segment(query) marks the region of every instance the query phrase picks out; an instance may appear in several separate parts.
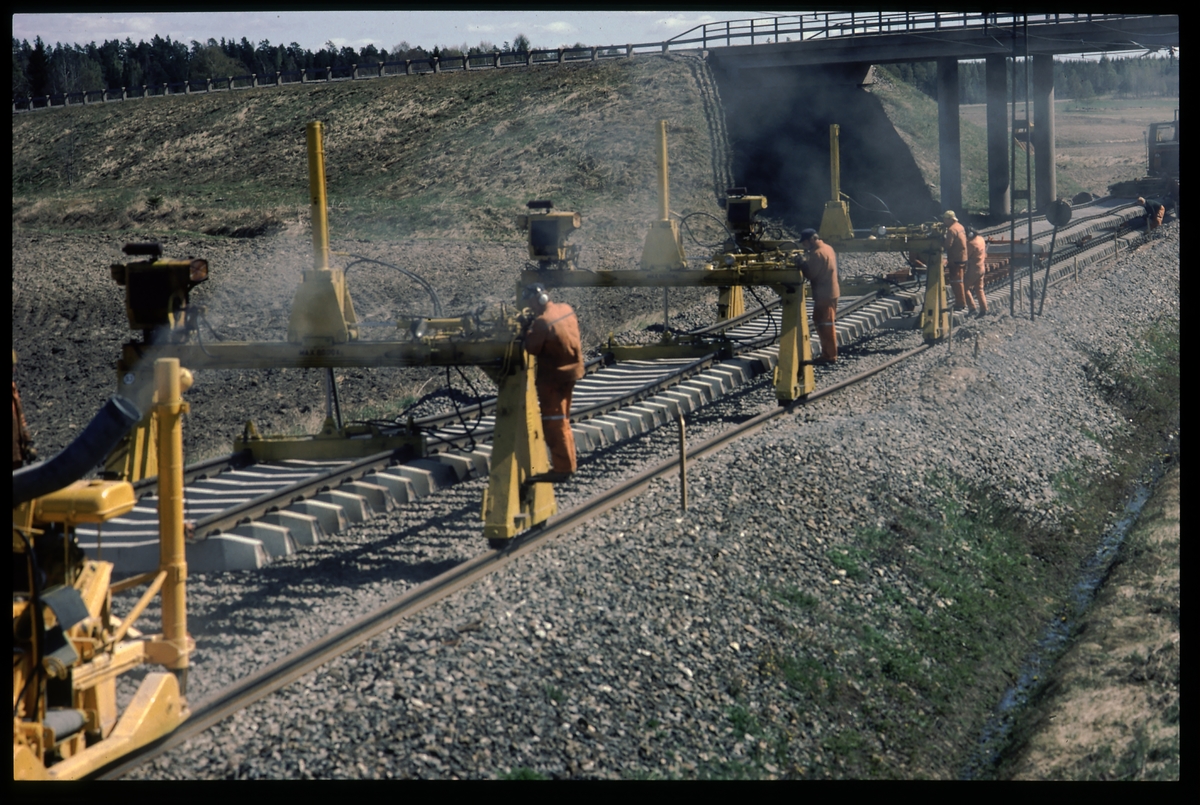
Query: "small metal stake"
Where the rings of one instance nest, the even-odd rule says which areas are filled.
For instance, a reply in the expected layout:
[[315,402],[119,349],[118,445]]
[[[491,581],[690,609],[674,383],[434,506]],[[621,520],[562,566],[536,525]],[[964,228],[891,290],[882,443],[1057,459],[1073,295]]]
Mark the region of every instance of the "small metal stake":
[[687,483],[686,472],[686,435],[684,418],[681,412],[678,418],[679,430],[680,464],[680,473],[681,503],[682,511],[686,512],[688,508]]

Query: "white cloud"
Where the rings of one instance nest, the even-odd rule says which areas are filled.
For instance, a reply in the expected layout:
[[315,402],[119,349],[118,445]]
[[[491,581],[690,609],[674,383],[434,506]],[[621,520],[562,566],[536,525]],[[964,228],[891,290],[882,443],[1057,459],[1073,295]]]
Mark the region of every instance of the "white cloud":
[[707,14],[695,16],[674,16],[656,19],[653,23],[655,26],[662,27],[685,29],[717,21],[717,18]]

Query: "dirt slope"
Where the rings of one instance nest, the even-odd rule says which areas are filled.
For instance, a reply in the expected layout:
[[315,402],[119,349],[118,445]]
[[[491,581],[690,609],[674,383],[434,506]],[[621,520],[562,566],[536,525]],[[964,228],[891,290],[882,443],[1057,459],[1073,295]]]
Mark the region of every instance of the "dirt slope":
[[[282,340],[299,271],[311,264],[305,126],[311,119],[324,121],[332,248],[404,266],[433,283],[449,316],[512,300],[515,276],[526,264],[525,242],[512,220],[530,198],[552,198],[557,208],[581,211],[584,227],[574,235],[583,269],[633,269],[657,206],[656,135],[658,119],[668,119],[672,210],[720,215],[715,188],[726,188],[727,155],[714,94],[701,61],[686,57],[658,57],[533,70],[447,74],[154,99],[13,116],[13,338],[30,425],[44,455],[63,448],[115,389],[114,362],[128,333],[121,291],[108,276],[128,240],[160,239],[168,256],[207,258],[212,278],[193,293],[224,338]],[[187,435],[189,461],[224,451],[249,417],[267,432],[313,432],[324,413],[324,394],[316,371],[270,370],[259,372],[204,372],[198,379]],[[365,338],[387,338],[397,314],[429,315],[427,294],[400,273],[378,266],[357,266],[349,278]],[[578,309],[589,344],[661,314],[662,296],[658,290],[561,294]],[[442,372],[398,370],[339,372],[346,406],[376,416],[396,412],[401,397],[446,384]],[[702,291],[672,291],[671,306],[691,306],[706,298]],[[489,388],[480,373],[469,373],[482,394]]]

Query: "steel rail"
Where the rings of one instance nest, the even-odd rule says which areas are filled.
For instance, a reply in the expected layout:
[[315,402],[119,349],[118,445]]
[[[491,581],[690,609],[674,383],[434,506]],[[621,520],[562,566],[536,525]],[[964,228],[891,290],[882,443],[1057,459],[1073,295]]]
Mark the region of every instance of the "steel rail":
[[[118,779],[139,766],[179,746],[233,714],[279,690],[313,670],[386,631],[404,619],[419,612],[604,513],[643,493],[651,483],[678,470],[680,460],[672,458],[661,462],[572,509],[547,521],[543,527],[520,535],[507,548],[482,553],[414,587],[383,606],[211,696],[192,709],[186,722],[172,733],[97,771],[90,779]],[[862,381],[932,347],[924,343],[867,370],[784,406],[765,412],[695,446],[685,453],[688,460],[707,456],[740,439],[753,434],[772,421],[794,412],[797,408]]]
[[[393,465],[401,457],[396,451],[382,451],[370,456],[323,470],[275,490],[263,493],[196,521],[193,539],[201,539],[226,531],[297,502]],[[673,369],[635,390],[574,410],[572,418],[576,422],[583,422],[641,401],[719,363],[722,355],[741,355],[776,340],[775,333],[764,333],[760,336],[732,339],[723,345],[714,344],[718,351]],[[1107,244],[1129,230],[1129,222],[1113,214],[1127,207],[1102,210],[1099,215],[1077,219],[1075,225],[1088,224],[1090,232],[1100,227],[1103,232],[1081,243],[1067,244],[1051,256],[1049,283],[1054,286],[1071,275],[1071,265],[1087,266],[1114,253]],[[458,424],[467,432],[459,434],[444,432],[434,433],[428,448],[430,456],[454,450],[472,450],[477,443],[489,440],[495,428],[482,421],[485,411],[496,403],[493,398],[456,412],[415,420],[424,428]],[[186,482],[217,475],[225,469],[241,469],[253,464],[247,451],[195,464],[185,470]],[[841,318],[887,294],[880,291],[865,295],[839,311]],[[996,301],[1008,298],[1006,289],[996,287],[995,281],[1007,279],[1006,271],[985,286],[998,295]],[[151,478],[134,485],[140,496],[152,492],[157,479]],[[1016,279],[1023,281],[1029,277],[1032,268],[1023,266],[1014,269]],[[603,367],[603,359],[592,359],[588,367],[593,373]],[[1039,232],[1034,238],[1035,243],[1052,236],[1053,232]],[[714,327],[728,326],[734,322],[719,322],[701,330],[711,332]],[[1112,227],[1104,227],[1103,218],[1118,218]],[[745,324],[755,316],[752,311],[737,320]],[[897,284],[896,293],[908,291],[906,284]],[[397,431],[406,426],[397,424]]]

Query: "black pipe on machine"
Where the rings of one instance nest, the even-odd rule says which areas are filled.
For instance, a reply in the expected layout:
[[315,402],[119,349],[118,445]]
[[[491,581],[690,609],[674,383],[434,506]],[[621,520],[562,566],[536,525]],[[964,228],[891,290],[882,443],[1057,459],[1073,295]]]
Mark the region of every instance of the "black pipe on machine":
[[120,396],[113,396],[73,442],[52,459],[13,471],[13,507],[58,490],[81,478],[104,459],[143,415],[132,401]]

